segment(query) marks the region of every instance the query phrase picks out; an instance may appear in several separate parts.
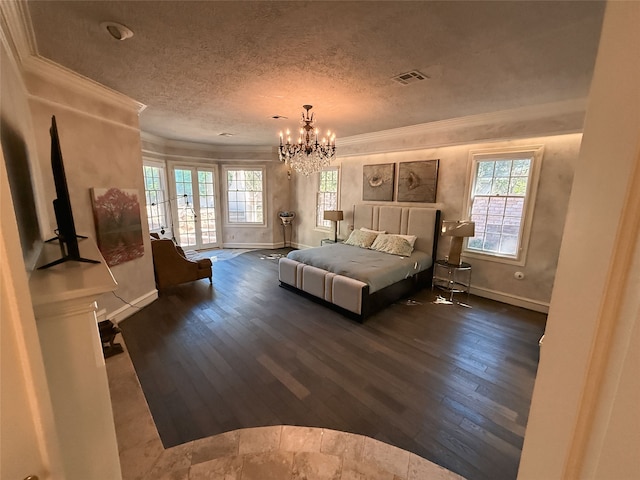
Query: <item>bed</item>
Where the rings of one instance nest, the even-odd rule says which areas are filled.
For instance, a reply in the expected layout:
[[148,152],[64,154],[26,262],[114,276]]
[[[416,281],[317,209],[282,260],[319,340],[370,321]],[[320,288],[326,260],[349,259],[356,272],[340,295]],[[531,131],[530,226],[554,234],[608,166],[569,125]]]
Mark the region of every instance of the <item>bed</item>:
[[[392,254],[352,245],[340,243],[293,251],[279,261],[279,280],[281,286],[331,307],[354,319],[361,321],[399,299],[431,283],[439,233],[440,211],[435,208],[362,204],[354,206],[353,222],[355,234],[350,236],[350,241],[360,245],[359,238],[366,238],[365,246],[370,238],[374,238],[371,247],[379,247],[391,238],[389,234],[404,235],[409,242],[415,241],[412,252],[408,250],[402,254]],[[374,231],[361,233],[363,228]]]

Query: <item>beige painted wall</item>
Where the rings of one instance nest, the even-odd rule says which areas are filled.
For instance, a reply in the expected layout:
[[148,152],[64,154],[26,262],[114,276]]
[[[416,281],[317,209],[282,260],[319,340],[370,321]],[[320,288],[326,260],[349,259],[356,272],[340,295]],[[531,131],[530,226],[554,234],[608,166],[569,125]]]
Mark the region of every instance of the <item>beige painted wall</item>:
[[[245,166],[258,165],[265,168],[265,184],[266,188],[264,198],[265,225],[256,227],[246,226],[236,226],[226,223],[226,204],[222,201],[223,215],[223,241],[225,247],[234,247],[253,246],[263,248],[277,248],[283,245],[283,234],[281,221],[276,214],[280,211],[287,210],[290,196],[290,188],[285,168],[280,162],[270,161],[265,163],[255,164],[244,164]],[[223,163],[221,167],[244,165],[240,162],[232,164]]]
[[[320,227],[316,227],[316,196],[319,186],[319,173],[312,174],[307,177],[292,170],[291,177],[292,195],[289,210],[293,210],[296,214],[291,230],[292,245],[299,248],[319,247],[323,238],[333,238],[333,230]],[[345,238],[349,235],[347,223],[348,215],[345,210],[345,220],[338,223],[338,238]],[[343,209],[347,208],[339,196],[338,207]],[[339,189],[342,190],[342,174],[340,171],[340,184]],[[339,166],[339,161],[335,161],[335,165]]]
[[[94,91],[76,83],[66,82],[54,72],[35,70],[25,74],[26,86],[29,92],[29,105],[37,151],[38,163],[44,189],[37,193],[46,206],[46,211],[41,213],[46,225],[42,234],[47,238],[52,237],[56,223],[51,201],[55,198],[55,189],[51,170],[49,129],[52,115],[56,116],[67,181],[74,215],[77,234],[96,237],[90,191],[92,187],[103,188],[115,187],[138,190],[140,202],[144,206],[144,190],[140,136],[137,111],[134,102],[116,101],[101,98],[98,88]],[[147,234],[143,234],[145,253],[143,257],[112,267],[112,272],[118,284],[116,294],[129,303],[137,303],[155,293],[155,286],[150,246]],[[104,294],[98,301],[100,310],[106,309],[108,318],[110,313],[128,307],[125,303],[111,294]],[[141,211],[143,232],[148,231],[145,213]]]
[[[473,258],[468,260],[473,266],[472,284],[476,293],[489,296],[497,293],[502,300],[522,299],[532,307],[545,308],[551,297],[557,260],[574,170],[579,150],[581,138],[580,134],[561,135],[529,138],[507,141],[476,143],[430,148],[418,148],[386,153],[360,154],[356,156],[338,157],[336,164],[340,166],[340,207],[345,211],[345,220],[340,223],[339,237],[345,238],[349,235],[354,203],[362,202],[363,165],[439,159],[439,173],[436,199],[445,219],[454,220],[463,218],[466,205],[465,189],[468,182],[469,151],[478,149],[538,145],[544,145],[544,154],[537,194],[530,241],[526,264],[519,266]],[[295,194],[292,208],[297,212],[294,240],[298,246],[318,246],[320,239],[331,235],[314,228],[315,202],[318,174],[307,177],[294,174],[293,182]],[[449,243],[443,238],[439,246],[439,257],[443,258],[448,253]],[[525,280],[516,280],[513,274],[517,271],[525,272]],[[405,203],[402,205],[422,205],[415,203]],[[397,201],[388,203],[398,205]]]
[[571,196],[557,274],[529,417],[518,479],[610,479],[623,480],[640,478],[640,416],[638,412],[640,393],[638,344],[640,323],[640,193],[640,59],[637,54],[640,43],[640,2],[608,2],[585,123],[583,142]]

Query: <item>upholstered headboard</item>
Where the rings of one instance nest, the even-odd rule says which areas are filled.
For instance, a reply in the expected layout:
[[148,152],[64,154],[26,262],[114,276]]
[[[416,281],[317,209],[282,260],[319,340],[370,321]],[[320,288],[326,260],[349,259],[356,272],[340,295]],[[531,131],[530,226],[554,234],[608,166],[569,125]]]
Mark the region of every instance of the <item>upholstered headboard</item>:
[[354,208],[354,228],[358,229],[362,227],[378,230],[383,230],[389,233],[408,235],[417,235],[415,249],[435,255],[437,245],[440,214],[440,210],[426,207],[410,207],[383,205],[356,204]]

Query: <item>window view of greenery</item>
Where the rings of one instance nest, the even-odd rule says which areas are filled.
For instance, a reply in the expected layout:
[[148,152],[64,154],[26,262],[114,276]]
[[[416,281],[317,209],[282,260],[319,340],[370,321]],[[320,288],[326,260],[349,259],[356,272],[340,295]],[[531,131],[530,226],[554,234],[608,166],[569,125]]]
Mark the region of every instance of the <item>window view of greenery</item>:
[[228,216],[228,223],[264,223],[263,200],[263,174],[262,170],[227,170]]
[[166,226],[165,203],[165,197],[162,179],[163,171],[160,167],[145,165],[143,171],[144,175],[146,204],[148,222],[150,231],[157,231]]
[[494,254],[513,258],[517,258],[520,247],[525,201],[527,195],[532,163],[531,159],[523,159],[501,160],[482,160],[477,162],[477,167],[472,194],[471,220],[475,222],[475,236],[468,241],[467,250]]
[[316,218],[316,226],[330,228],[332,227],[332,222],[323,218],[325,210],[337,210],[338,176],[338,169],[332,169],[330,170],[324,170],[320,172],[319,190],[317,195]]

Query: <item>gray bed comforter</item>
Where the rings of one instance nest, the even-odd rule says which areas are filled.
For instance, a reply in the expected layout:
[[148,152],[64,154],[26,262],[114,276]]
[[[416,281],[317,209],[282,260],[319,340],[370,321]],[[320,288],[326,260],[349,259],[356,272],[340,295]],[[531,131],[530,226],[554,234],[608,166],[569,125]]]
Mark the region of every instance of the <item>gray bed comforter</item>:
[[404,257],[344,244],[332,244],[325,246],[301,250],[292,251],[286,256],[290,259],[323,269],[330,272],[359,280],[368,284],[370,293],[374,292],[429,268],[433,264],[431,255],[420,251],[414,250],[410,256]]

